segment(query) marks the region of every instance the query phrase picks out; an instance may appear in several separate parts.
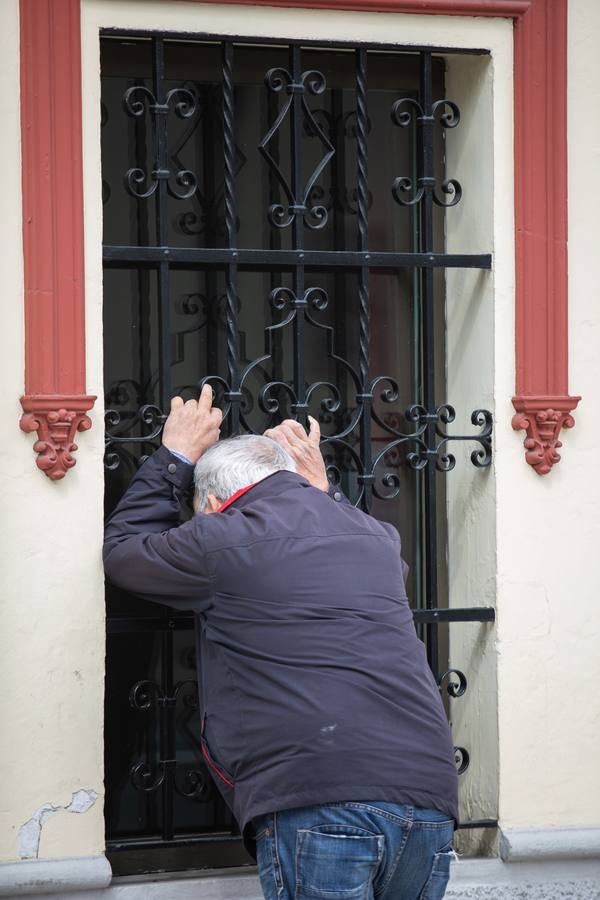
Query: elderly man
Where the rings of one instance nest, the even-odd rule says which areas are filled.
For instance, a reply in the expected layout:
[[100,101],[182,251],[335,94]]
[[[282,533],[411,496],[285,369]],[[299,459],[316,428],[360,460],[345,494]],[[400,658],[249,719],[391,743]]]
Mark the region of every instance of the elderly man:
[[[267,900],[439,900],[448,880],[453,829],[457,818],[456,777],[451,738],[439,694],[415,631],[404,587],[399,535],[394,528],[355,509],[337,488],[329,487],[319,448],[319,425],[312,419],[308,436],[298,423],[288,421],[260,436],[247,436],[218,442],[221,411],[211,407],[211,388],[206,386],[197,402],[174,398],[164,429],[162,446],[141,468],[107,525],[105,551],[106,574],[115,584],[144,598],[196,613],[203,754],[215,782],[234,813],[250,849],[255,847],[262,889]],[[179,525],[180,504],[195,477],[195,516]]]

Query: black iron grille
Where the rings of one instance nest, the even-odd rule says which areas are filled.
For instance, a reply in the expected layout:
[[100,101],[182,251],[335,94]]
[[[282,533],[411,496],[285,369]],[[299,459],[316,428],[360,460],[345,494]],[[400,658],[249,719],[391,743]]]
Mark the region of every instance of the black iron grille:
[[[452,444],[469,443],[472,464],[483,470],[490,465],[492,417],[484,408],[472,411],[472,433],[453,432],[454,410],[446,398],[444,268],[490,268],[490,254],[445,254],[443,247],[446,209],[460,203],[463,187],[445,172],[445,135],[460,124],[460,110],[444,93],[444,60],[431,51],[405,52],[398,48],[292,43],[107,33],[102,41],[106,452],[107,512],[114,506],[141,461],[156,448],[172,393],[194,396],[205,382],[210,382],[224,411],[224,433],[260,432],[289,416],[306,423],[308,413],[320,419],[328,474],[358,506],[399,526],[411,572],[408,588],[433,671],[449,704],[465,692],[467,677],[448,662],[447,633],[439,623],[493,620],[492,609],[447,609],[445,475],[455,466]],[[231,818],[211,784],[199,751],[192,618],[108,589],[108,654],[106,725],[108,847],[117,873],[248,863]],[[459,770],[469,766],[468,748],[456,748]]]

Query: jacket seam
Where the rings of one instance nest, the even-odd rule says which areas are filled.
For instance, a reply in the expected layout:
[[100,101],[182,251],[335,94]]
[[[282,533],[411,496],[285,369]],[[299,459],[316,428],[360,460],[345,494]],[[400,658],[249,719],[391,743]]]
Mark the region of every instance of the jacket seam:
[[336,532],[333,534],[312,534],[308,536],[299,536],[292,534],[283,536],[265,537],[243,544],[224,544],[204,552],[211,554],[225,550],[243,549],[251,547],[257,544],[263,544],[277,541],[292,540],[296,541],[305,540],[326,539],[333,540],[340,537],[351,536],[365,538],[369,537],[387,540],[394,544],[400,543],[399,538],[391,537],[385,534],[373,534],[369,532]]

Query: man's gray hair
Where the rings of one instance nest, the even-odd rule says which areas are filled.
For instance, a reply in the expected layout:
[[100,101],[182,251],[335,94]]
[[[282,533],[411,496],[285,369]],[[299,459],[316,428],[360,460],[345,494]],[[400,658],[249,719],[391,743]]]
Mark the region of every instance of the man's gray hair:
[[198,510],[204,511],[210,493],[224,502],[237,491],[274,473],[282,470],[296,472],[295,462],[286,450],[270,438],[258,435],[242,435],[219,441],[207,450],[196,464],[194,474],[195,493],[198,499]]

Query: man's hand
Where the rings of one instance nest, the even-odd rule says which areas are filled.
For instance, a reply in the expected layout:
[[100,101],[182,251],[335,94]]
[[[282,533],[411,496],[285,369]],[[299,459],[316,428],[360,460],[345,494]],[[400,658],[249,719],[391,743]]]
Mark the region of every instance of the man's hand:
[[329,486],[325,465],[319,448],[320,430],[318,422],[309,415],[310,430],[308,436],[301,424],[293,420],[286,420],[274,428],[265,431],[265,435],[278,443],[288,452],[295,462],[298,474],[306,478],[313,486],[327,492]]
[[177,452],[195,464],[205,451],[218,441],[222,414],[221,410],[212,407],[212,389],[209,384],[205,384],[197,401],[191,399],[185,402],[180,396],[172,397],[170,413],[165,423],[161,442],[168,450]]

